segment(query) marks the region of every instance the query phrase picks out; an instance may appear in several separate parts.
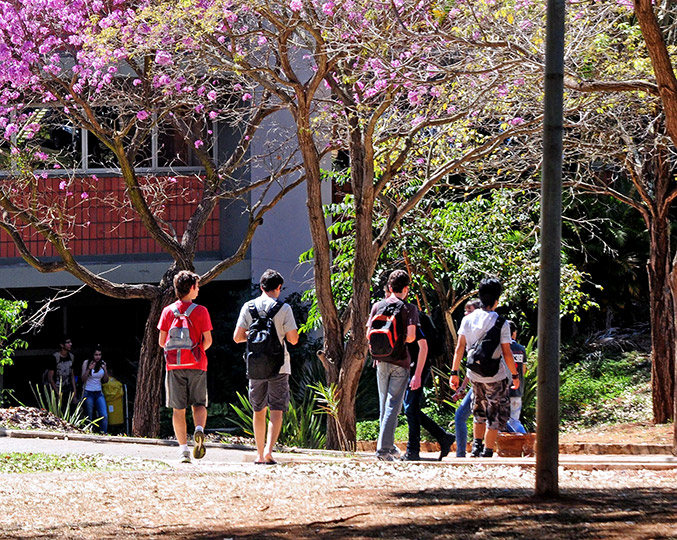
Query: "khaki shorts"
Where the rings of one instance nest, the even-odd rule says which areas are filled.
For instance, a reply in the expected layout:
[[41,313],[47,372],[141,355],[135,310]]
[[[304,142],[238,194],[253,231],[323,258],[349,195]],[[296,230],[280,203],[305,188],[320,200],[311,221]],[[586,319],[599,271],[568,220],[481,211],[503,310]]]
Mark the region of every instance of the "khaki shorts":
[[279,374],[274,377],[267,379],[257,380],[249,379],[249,397],[253,410],[257,412],[264,410],[267,406],[270,410],[281,411],[286,411],[290,401],[289,374]]
[[208,403],[206,371],[194,369],[173,369],[167,370],[165,379],[166,401],[166,406],[175,409],[185,409],[189,406],[207,406]]

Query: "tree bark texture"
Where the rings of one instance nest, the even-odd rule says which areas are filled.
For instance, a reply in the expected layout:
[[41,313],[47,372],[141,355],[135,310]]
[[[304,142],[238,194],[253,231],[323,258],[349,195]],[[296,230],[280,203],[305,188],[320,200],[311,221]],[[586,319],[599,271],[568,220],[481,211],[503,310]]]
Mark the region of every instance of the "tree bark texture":
[[673,298],[677,297],[677,278],[674,267],[670,273],[670,224],[667,218],[653,220],[650,229],[650,258],[647,266],[650,290],[650,310],[652,345],[652,391],[654,422],[665,423],[673,417],[674,399],[673,401],[675,360],[675,318]]
[[160,420],[160,412],[162,393],[164,366],[164,357],[158,342],[158,334],[157,325],[163,308],[175,299],[173,288],[169,287],[165,289],[164,293],[152,300],[148,319],[146,323],[139,361],[139,367],[137,375],[136,388],[132,426],[132,434],[136,436],[155,437],[159,436]]

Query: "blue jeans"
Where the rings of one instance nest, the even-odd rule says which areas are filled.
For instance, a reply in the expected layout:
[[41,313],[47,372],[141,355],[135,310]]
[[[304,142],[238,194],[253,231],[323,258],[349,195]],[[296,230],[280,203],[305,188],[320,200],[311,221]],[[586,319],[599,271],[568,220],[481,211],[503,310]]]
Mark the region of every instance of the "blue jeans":
[[377,444],[377,454],[395,453],[394,437],[398,421],[398,416],[401,410],[405,392],[409,378],[409,369],[401,367],[391,363],[381,362],[377,365],[377,378],[380,410],[379,427],[379,436]]
[[[99,421],[99,425],[101,433],[107,433],[108,421],[107,403],[102,391],[90,391],[84,390],[84,405],[85,411],[90,421],[94,421],[97,418],[103,418]],[[95,417],[94,413],[95,407],[97,413]]]
[[422,377],[422,385],[417,390],[413,390],[407,385],[404,401],[404,410],[407,418],[408,428],[408,439],[407,452],[412,455],[417,456],[420,452],[420,437],[421,427],[425,428],[441,445],[447,432],[433,420],[421,411],[421,407],[425,382],[429,375],[430,370],[425,368]]
[[467,421],[471,413],[471,407],[473,395],[473,390],[471,388],[461,402],[455,413],[455,419],[456,441],[457,446],[456,453],[456,457],[466,457],[467,439]]

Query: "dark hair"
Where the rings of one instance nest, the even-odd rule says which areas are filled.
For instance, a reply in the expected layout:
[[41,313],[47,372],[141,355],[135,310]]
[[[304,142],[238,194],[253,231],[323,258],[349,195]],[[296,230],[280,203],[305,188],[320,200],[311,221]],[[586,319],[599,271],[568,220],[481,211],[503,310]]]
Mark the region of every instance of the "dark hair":
[[181,270],[175,275],[173,281],[174,288],[177,299],[181,299],[190,293],[192,287],[199,282],[199,275],[193,272],[185,270]]
[[410,280],[408,273],[402,269],[393,271],[390,275],[388,279],[387,286],[395,293],[401,293],[405,287],[409,286]]
[[260,279],[260,285],[264,292],[268,292],[276,290],[280,286],[284,283],[284,279],[280,273],[272,269],[267,269],[262,275]]
[[63,335],[59,344],[60,345],[65,345],[67,341],[71,341],[72,344],[72,339],[67,335]]
[[507,321],[509,325],[511,334],[512,336],[512,334],[517,332],[517,327],[515,323],[511,320]]
[[481,307],[481,303],[479,299],[475,298],[475,299],[468,300],[465,305],[466,307],[469,306],[473,307],[475,309],[480,309]]
[[502,292],[502,286],[499,280],[496,278],[490,277],[492,278],[486,278],[481,281],[479,287],[479,297],[483,308],[491,308],[498,300]]

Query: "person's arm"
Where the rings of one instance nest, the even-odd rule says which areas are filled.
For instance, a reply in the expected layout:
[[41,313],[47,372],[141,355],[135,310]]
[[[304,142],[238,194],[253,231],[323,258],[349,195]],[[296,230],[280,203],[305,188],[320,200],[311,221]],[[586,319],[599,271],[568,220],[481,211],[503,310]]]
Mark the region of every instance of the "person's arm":
[[510,371],[513,376],[512,380],[513,383],[511,387],[512,390],[519,388],[520,382],[518,377],[513,377],[518,374],[513,355],[510,347],[510,343],[501,343],[501,349],[503,353],[503,356]]
[[292,330],[288,331],[285,334],[285,338],[287,342],[291,345],[295,345],[298,343],[299,337],[297,328]]
[[164,348],[165,344],[167,340],[167,336],[168,332],[166,331],[160,330],[159,335],[158,341],[161,348]]
[[102,361],[101,365],[103,369],[104,373],[103,377],[102,378],[102,383],[106,384],[109,380],[109,376],[107,370],[107,366],[105,361]]
[[416,390],[421,387],[422,383],[421,379],[427,356],[428,350],[427,340],[423,339],[419,339],[418,343],[419,349],[416,366],[415,372],[412,377],[409,385],[412,390]]
[[233,340],[237,343],[243,343],[247,341],[247,333],[248,333],[247,329],[243,328],[244,327],[237,326],[235,329],[233,336]]
[[81,376],[83,383],[87,381],[91,373],[91,367],[90,369],[91,361],[86,359],[83,363]]
[[201,344],[204,351],[205,350],[206,351],[212,344],[212,335],[211,331],[206,331],[202,333],[202,340]]
[[48,383],[54,391],[54,392],[58,392],[58,389],[55,382],[54,377],[55,373],[55,369],[51,368],[52,369],[48,369],[47,376]]
[[454,358],[452,366],[452,374],[450,377],[450,386],[452,390],[456,390],[459,385],[459,380],[458,371],[460,367],[463,356],[465,352],[466,341],[465,336],[461,334],[458,336],[458,340],[454,355]]
[[411,324],[413,325],[408,325],[407,330],[407,335],[405,341],[407,343],[411,343],[415,341],[416,339],[416,325]]
[[73,395],[72,400],[75,401],[77,400],[77,389],[75,379],[74,371],[71,366],[70,375],[71,387],[73,392],[72,397]]

